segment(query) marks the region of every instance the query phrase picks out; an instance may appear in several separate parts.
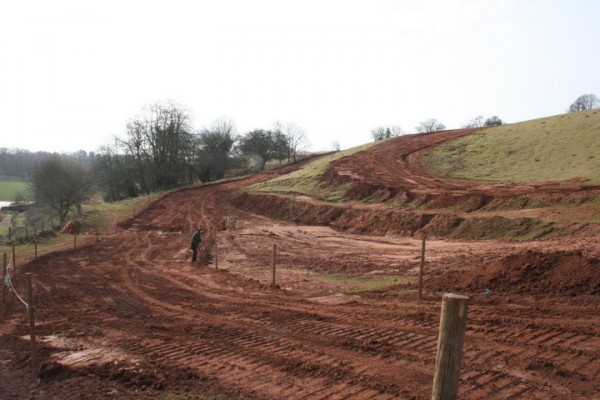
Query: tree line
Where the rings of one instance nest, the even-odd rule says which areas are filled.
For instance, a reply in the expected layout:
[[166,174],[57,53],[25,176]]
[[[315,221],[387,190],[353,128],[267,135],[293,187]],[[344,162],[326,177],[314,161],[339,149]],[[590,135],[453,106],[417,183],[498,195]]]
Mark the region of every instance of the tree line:
[[22,159],[21,169],[7,169],[5,175],[22,176],[26,175],[29,179],[36,204],[49,210],[64,224],[72,210],[80,211],[82,203],[94,193],[101,192],[105,201],[110,202],[162,190],[166,190],[191,184],[218,180],[228,176],[263,170],[269,160],[295,162],[300,152],[306,150],[309,144],[306,132],[294,123],[275,123],[272,129],[256,129],[240,136],[231,120],[223,118],[215,121],[209,126],[198,129],[193,128],[189,110],[172,102],[157,102],[143,107],[140,113],[127,122],[125,137],[117,137],[94,153],[80,152],[68,155],[6,151],[7,164],[13,158],[32,154]]
[[[269,160],[296,161],[298,154],[310,146],[305,130],[293,123],[276,122],[271,129],[255,129],[240,136],[232,121],[224,118],[214,122],[209,126],[199,129],[193,127],[189,111],[180,105],[170,102],[157,102],[142,108],[141,112],[127,122],[125,138],[116,137],[110,144],[103,146],[95,153],[82,151],[69,154],[0,149],[0,175],[29,178],[35,202],[41,207],[46,207],[64,223],[72,209],[80,210],[81,203],[98,191],[102,193],[105,201],[114,201],[162,190],[166,190],[194,183],[218,180],[227,176],[262,170]],[[570,113],[599,107],[600,103],[594,94],[580,96],[569,108]],[[371,133],[375,140],[382,140],[404,134],[402,128],[396,125],[374,128]],[[498,126],[504,123],[499,117],[495,116],[485,119],[480,115],[466,123],[464,127]],[[445,125],[434,118],[429,118],[414,128],[418,132],[426,133],[445,129]]]
[[46,160],[59,157],[74,160],[86,166],[90,165],[91,161],[95,153],[89,153],[82,150],[68,154],[63,154],[41,151],[33,152],[28,150],[16,149],[0,148],[0,176],[14,177],[26,180],[30,177],[32,172],[37,165]]
[[[572,113],[600,108],[600,100],[595,94],[585,94],[578,97],[569,107],[567,112]],[[391,125],[387,126],[380,126],[371,130],[371,136],[375,141],[379,141],[399,136],[404,134],[403,129],[397,125]],[[461,128],[478,128],[499,126],[506,123],[497,116],[493,116],[486,119],[483,115],[479,115],[464,124]],[[434,118],[430,118],[421,122],[414,128],[417,133],[428,133],[446,129],[445,125]]]
[[[387,126],[379,126],[371,131],[371,135],[375,141],[378,141],[399,136],[404,134],[403,129],[397,125],[391,125]],[[464,128],[484,127],[498,126],[504,123],[499,117],[495,116],[485,119],[481,114],[475,118],[467,122],[463,127]],[[419,123],[414,129],[418,133],[430,133],[446,129],[446,125],[434,118],[429,118]]]

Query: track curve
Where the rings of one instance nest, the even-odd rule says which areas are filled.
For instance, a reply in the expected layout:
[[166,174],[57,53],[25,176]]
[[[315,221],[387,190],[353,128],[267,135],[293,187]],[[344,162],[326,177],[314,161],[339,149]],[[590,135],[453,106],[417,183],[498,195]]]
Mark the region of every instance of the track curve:
[[[0,353],[0,382],[12,399],[24,398],[21,389],[48,398],[72,398],[89,388],[86,398],[128,397],[140,398],[189,395],[198,398],[313,399],[421,399],[430,398],[438,330],[439,293],[428,291],[425,301],[417,301],[413,288],[400,283],[396,288],[357,295],[335,295],[336,287],[313,280],[316,275],[332,271],[349,274],[414,276],[419,260],[420,240],[402,237],[375,238],[338,232],[326,227],[296,226],[240,211],[227,204],[230,193],[251,181],[241,181],[175,192],[150,205],[145,211],[126,223],[117,234],[105,235],[99,243],[31,261],[26,268],[36,276],[36,303],[40,311],[38,333],[43,343],[42,359],[46,366],[58,363],[63,374],[44,378],[37,388],[17,361],[18,346],[5,346]],[[600,392],[600,327],[595,320],[600,311],[599,296],[558,297],[478,294],[472,297],[460,391],[460,399],[591,399]],[[440,272],[490,260],[534,246],[545,248],[558,243],[512,244],[497,242],[466,243],[430,241],[428,269]],[[206,228],[208,248],[219,242],[219,271],[214,264],[200,265],[189,262],[189,238],[198,224]],[[13,307],[7,314],[13,322],[11,336],[26,335],[24,317]],[[269,287],[272,244],[279,249],[278,288]],[[19,383],[10,380],[19,364],[24,372]]]

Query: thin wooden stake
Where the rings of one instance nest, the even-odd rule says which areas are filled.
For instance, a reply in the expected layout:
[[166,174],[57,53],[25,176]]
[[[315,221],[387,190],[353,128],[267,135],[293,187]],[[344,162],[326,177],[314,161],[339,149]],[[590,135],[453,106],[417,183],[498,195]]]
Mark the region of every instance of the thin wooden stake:
[[425,261],[425,257],[426,239],[424,236],[422,239],[421,260],[419,274],[419,300],[422,300],[423,284],[423,276]]
[[13,278],[17,277],[16,276],[17,269],[16,256],[15,245],[13,245],[12,248],[12,253],[13,271]]
[[215,270],[218,270],[218,248],[217,233],[215,232],[215,266]]
[[2,277],[3,297],[3,304],[6,304],[6,285],[4,285],[4,282],[6,278],[7,270],[7,254],[5,253],[3,253],[3,273]]
[[97,226],[96,225],[95,230],[96,242],[100,241],[99,240],[99,235]]
[[77,234],[78,233],[74,232],[74,245],[73,249],[76,249],[77,247]]
[[38,236],[34,236],[34,259],[37,259],[38,255],[37,237]]
[[37,367],[37,347],[36,343],[35,320],[35,310],[33,304],[32,278],[31,273],[30,272],[26,274],[27,288],[28,305],[29,321],[30,333],[31,355],[32,367],[35,374]]
[[115,226],[115,235],[117,233],[118,225],[119,221],[117,219]]
[[276,244],[274,244],[273,247],[273,254],[272,273],[272,287],[275,287],[276,283],[276,257],[277,251]]
[[455,400],[457,397],[462,359],[465,331],[467,319],[467,308],[469,297],[455,294],[445,294],[442,299],[442,304],[436,361],[435,374],[433,382],[432,400]]
[[10,225],[8,228],[8,238],[10,242],[12,239],[12,228]]

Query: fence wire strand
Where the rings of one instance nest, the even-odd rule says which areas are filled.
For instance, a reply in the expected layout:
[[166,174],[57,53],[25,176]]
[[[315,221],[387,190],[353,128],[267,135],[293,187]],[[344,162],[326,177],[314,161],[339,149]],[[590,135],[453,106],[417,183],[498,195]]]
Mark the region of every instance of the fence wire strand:
[[15,295],[20,302],[25,306],[28,311],[30,310],[30,305],[26,302],[23,299],[18,293],[14,287],[11,279],[9,274],[7,274],[4,279],[4,283]]

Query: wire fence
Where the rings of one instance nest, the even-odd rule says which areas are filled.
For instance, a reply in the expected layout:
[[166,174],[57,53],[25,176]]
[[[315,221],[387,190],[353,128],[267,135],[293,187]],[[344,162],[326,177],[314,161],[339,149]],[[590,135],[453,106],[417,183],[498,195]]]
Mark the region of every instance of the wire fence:
[[5,277],[4,282],[5,286],[7,286],[9,290],[13,292],[18,300],[24,305],[28,312],[30,310],[30,306],[19,294],[15,288],[13,284],[9,274],[8,273]]

